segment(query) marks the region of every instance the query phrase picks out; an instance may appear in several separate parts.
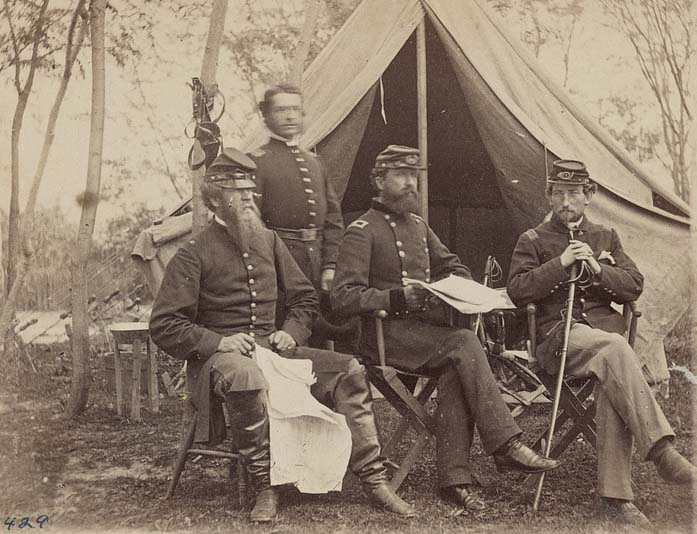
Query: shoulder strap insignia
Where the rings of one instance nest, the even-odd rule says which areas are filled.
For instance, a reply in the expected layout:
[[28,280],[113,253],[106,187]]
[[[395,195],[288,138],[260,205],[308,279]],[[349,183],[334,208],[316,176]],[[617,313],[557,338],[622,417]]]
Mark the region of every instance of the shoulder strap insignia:
[[591,223],[589,220],[589,230],[593,230],[603,232],[608,232],[612,230],[612,228],[606,226],[600,223]]
[[360,219],[355,219],[346,229],[354,227],[360,229],[362,229],[366,227],[369,223],[370,222]]
[[531,241],[533,241],[539,238],[539,235],[535,229],[529,229],[522,235],[524,235]]

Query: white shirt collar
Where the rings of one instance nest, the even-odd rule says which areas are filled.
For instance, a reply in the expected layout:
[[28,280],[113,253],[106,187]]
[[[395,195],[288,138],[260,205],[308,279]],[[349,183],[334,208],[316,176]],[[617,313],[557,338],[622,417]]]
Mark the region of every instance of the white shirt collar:
[[299,136],[296,136],[290,139],[286,138],[275,133],[269,130],[269,134],[271,138],[278,140],[290,147],[297,147],[299,144]]
[[577,221],[571,223],[567,223],[566,225],[568,229],[574,232],[578,231],[584,219],[583,215],[581,218]]
[[214,215],[214,220],[221,225],[225,227],[228,227],[228,225],[226,222],[216,215]]

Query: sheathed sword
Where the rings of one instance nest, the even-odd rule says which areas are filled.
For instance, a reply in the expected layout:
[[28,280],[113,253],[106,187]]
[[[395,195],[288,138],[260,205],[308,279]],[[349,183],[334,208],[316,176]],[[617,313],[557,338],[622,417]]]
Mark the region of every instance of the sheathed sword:
[[[574,262],[571,267],[568,290],[566,313],[564,319],[564,330],[563,341],[560,353],[560,365],[557,378],[553,401],[552,414],[545,447],[545,457],[549,458],[551,452],[552,440],[554,434],[564,376],[572,319],[576,285],[576,281],[578,273],[578,263]],[[533,515],[536,514],[539,504],[545,473],[540,474],[533,503]],[[574,240],[573,230],[570,230],[570,240]]]

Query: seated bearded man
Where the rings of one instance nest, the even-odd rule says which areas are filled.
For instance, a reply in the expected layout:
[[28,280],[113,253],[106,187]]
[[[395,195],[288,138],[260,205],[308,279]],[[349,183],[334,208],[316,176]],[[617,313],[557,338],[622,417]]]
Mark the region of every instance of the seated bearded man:
[[[366,494],[375,505],[401,516],[413,516],[413,508],[396,495],[388,484],[372,408],[372,399],[363,368],[352,356],[300,346],[308,339],[318,303],[316,291],[298,267],[280,238],[262,225],[253,197],[253,161],[237,150],[228,148],[208,167],[201,190],[203,201],[215,214],[214,220],[201,232],[181,247],[169,263],[151,315],[150,328],[153,341],[169,354],[187,361],[187,378],[198,414],[196,441],[219,442],[225,426],[216,407],[223,401],[228,409],[232,437],[246,467],[256,494],[256,503],[250,515],[251,521],[266,522],[276,518],[277,492],[270,484],[269,423],[265,401],[268,382],[251,356],[256,345],[272,349],[285,358],[311,360],[317,380],[310,390],[315,398],[344,416],[351,434],[352,446],[349,467],[359,478]],[[287,313],[281,330],[275,328],[276,302],[279,290],[286,294]]]
[[379,194],[373,201],[370,209],[347,227],[340,247],[336,273],[331,294],[332,304],[338,314],[364,317],[365,346],[368,355],[375,354],[377,343],[371,313],[383,309],[389,314],[384,322],[386,363],[399,369],[438,376],[437,443],[437,464],[440,492],[444,498],[470,510],[483,510],[486,506],[473,487],[469,455],[476,424],[486,453],[494,456],[497,467],[514,469],[531,473],[542,472],[558,467],[558,462],[541,456],[523,444],[519,438],[521,432],[500,394],[483,349],[473,331],[450,327],[445,308],[434,303],[427,305],[428,290],[408,282],[407,277],[426,282],[453,275],[471,279],[469,270],[441,242],[425,221],[415,213],[419,207],[417,187],[418,172],[422,167],[419,151],[415,148],[390,145],[377,156],[371,179]]

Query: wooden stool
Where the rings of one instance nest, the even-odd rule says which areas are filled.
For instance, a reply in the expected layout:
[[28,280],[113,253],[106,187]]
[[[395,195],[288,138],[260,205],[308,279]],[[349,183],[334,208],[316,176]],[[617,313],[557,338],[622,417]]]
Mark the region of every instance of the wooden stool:
[[119,323],[113,324],[109,328],[115,340],[114,357],[116,392],[116,405],[118,415],[122,415],[123,394],[122,371],[122,358],[132,354],[131,411],[131,418],[137,421],[142,421],[140,410],[141,380],[141,362],[144,355],[146,360],[147,389],[150,403],[150,411],[155,414],[159,413],[159,396],[157,378],[157,363],[156,354],[151,351],[150,344],[148,323],[137,323]]

